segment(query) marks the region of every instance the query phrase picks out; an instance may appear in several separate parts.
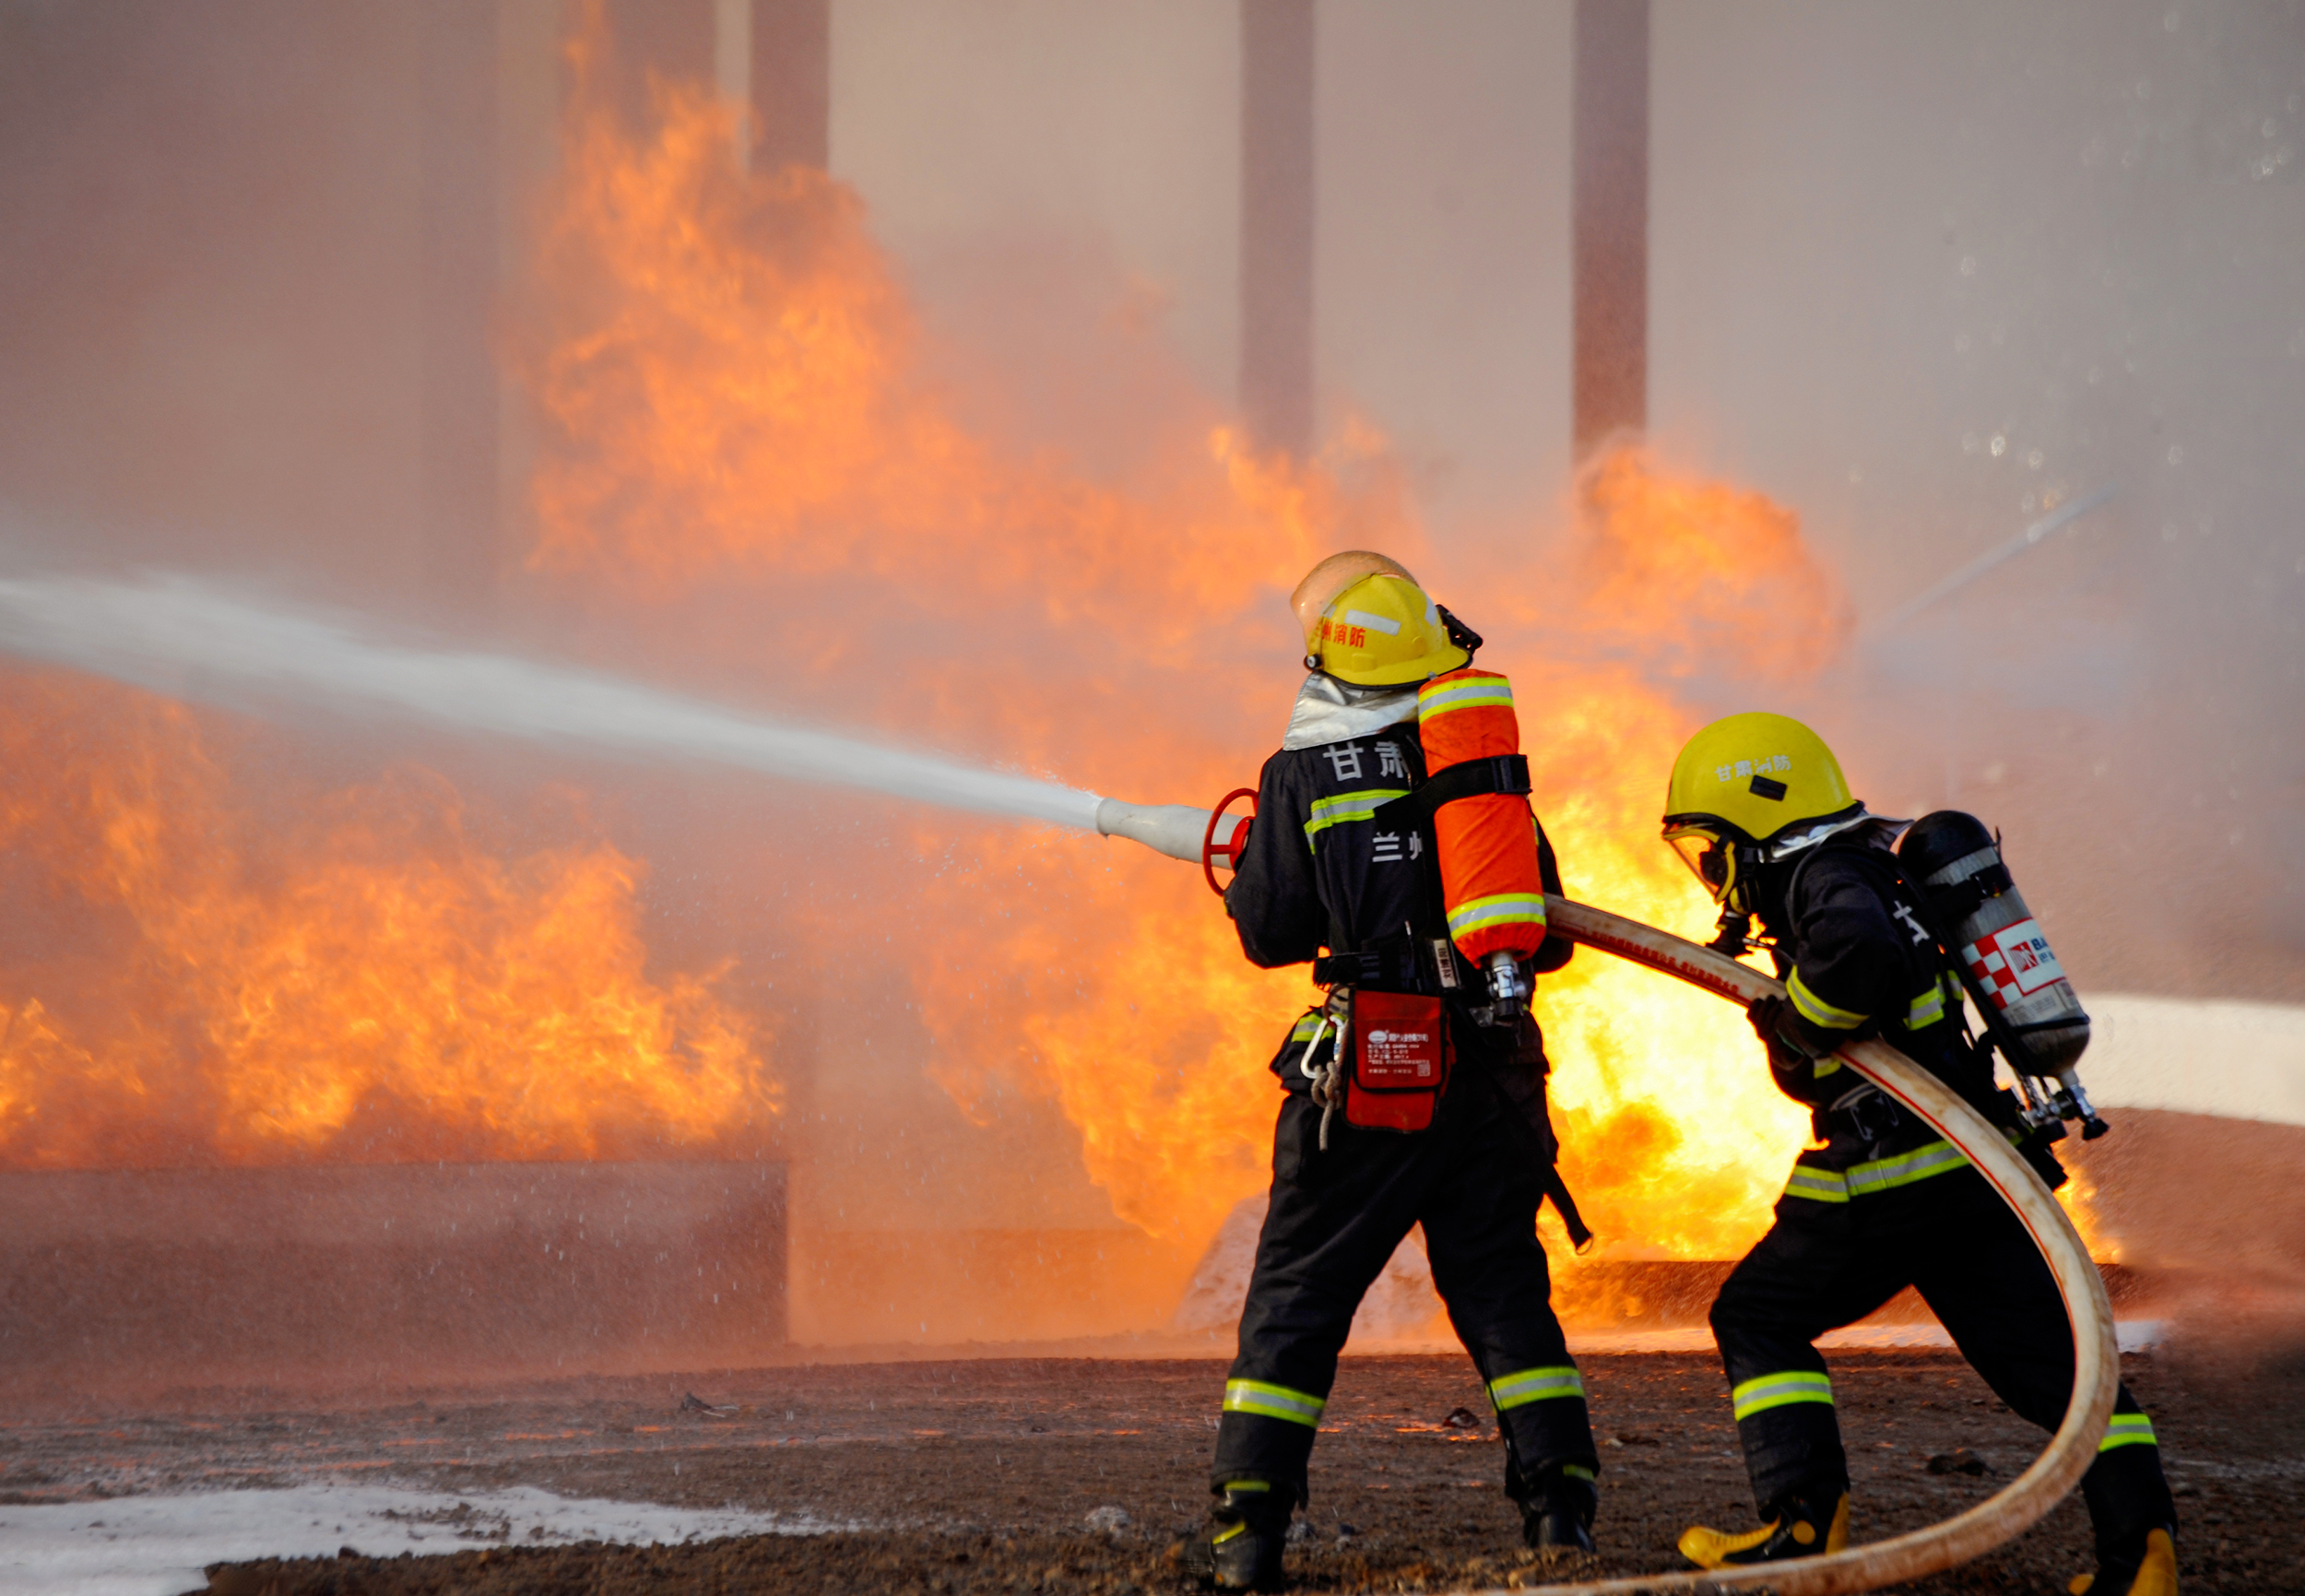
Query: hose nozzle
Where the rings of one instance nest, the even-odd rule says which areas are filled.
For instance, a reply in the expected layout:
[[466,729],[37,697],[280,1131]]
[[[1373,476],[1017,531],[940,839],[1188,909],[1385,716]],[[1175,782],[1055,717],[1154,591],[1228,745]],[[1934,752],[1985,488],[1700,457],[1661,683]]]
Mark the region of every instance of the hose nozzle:
[[[1203,839],[1208,830],[1211,810],[1188,805],[1135,805],[1111,798],[1101,799],[1095,816],[1097,831],[1104,835],[1127,837],[1167,857],[1190,863],[1201,862]],[[1237,828],[1246,823],[1245,816],[1225,816],[1217,842],[1229,845]]]

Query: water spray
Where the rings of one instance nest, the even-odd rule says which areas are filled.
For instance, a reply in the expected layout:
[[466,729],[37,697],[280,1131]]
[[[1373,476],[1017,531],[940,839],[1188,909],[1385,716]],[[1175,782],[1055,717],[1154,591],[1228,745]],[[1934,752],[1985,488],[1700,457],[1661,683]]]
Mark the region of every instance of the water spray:
[[248,712],[289,703],[352,715],[404,719],[624,758],[673,758],[885,795],[961,810],[1032,820],[1132,839],[1172,857],[1199,862],[1213,839],[1220,862],[1241,821],[1235,816],[1211,839],[1208,811],[1183,805],[1133,805],[1034,776],[966,764],[784,722],[596,671],[488,652],[422,647],[368,635],[341,615],[249,598],[189,578],[155,575],[126,581],[55,577],[0,579],[0,652],[76,669],[168,695]]

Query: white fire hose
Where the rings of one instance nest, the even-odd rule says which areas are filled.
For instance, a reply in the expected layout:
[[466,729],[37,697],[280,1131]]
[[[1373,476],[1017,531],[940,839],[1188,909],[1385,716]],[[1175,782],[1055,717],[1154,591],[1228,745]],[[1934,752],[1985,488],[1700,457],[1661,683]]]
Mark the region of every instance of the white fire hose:
[[[2119,1362],[2110,1306],[2100,1275],[2060,1204],[2002,1135],[1933,1076],[1885,1043],[1868,1040],[1845,1046],[1837,1056],[1937,1130],[1962,1152],[2009,1204],[2039,1247],[2064,1299],[2074,1336],[2075,1377],[2069,1407],[2049,1446],[2019,1477],[1984,1502],[1927,1529],[1830,1555],[1744,1567],[1689,1571],[1521,1589],[1519,1596],[1661,1596],[1667,1592],[1767,1590],[1777,1596],[1836,1596],[1908,1581],[1967,1562],[2027,1531],[2072,1490],[2092,1461],[2108,1425],[2118,1386]],[[1655,928],[1590,906],[1547,896],[1548,928],[1554,932],[1686,981],[1742,1005],[1784,991],[1779,983],[1725,956]]]

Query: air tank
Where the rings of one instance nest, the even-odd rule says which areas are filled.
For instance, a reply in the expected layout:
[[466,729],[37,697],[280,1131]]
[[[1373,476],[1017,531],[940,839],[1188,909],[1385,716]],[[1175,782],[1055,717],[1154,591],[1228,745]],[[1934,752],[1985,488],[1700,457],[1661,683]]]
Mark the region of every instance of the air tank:
[[[1903,872],[1922,896],[1932,923],[2016,1072],[2056,1082],[2060,1117],[2081,1119],[2089,1139],[2104,1130],[2080,1085],[2074,1068],[2089,1042],[2090,1022],[2044,935],[2002,859],[1997,839],[1977,817],[1950,810],[1924,816],[1908,830],[1897,847]],[[2013,1038],[2021,1053],[2005,1045]]]

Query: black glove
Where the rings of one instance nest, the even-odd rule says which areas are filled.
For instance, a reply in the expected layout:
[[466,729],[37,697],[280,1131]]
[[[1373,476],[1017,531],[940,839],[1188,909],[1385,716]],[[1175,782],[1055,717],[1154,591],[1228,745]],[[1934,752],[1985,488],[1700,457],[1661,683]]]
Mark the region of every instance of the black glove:
[[1799,1015],[1786,997],[1772,994],[1756,1000],[1747,1008],[1748,1020],[1767,1050],[1772,1069],[1781,1075],[1792,1075],[1822,1055],[1805,1034]]

